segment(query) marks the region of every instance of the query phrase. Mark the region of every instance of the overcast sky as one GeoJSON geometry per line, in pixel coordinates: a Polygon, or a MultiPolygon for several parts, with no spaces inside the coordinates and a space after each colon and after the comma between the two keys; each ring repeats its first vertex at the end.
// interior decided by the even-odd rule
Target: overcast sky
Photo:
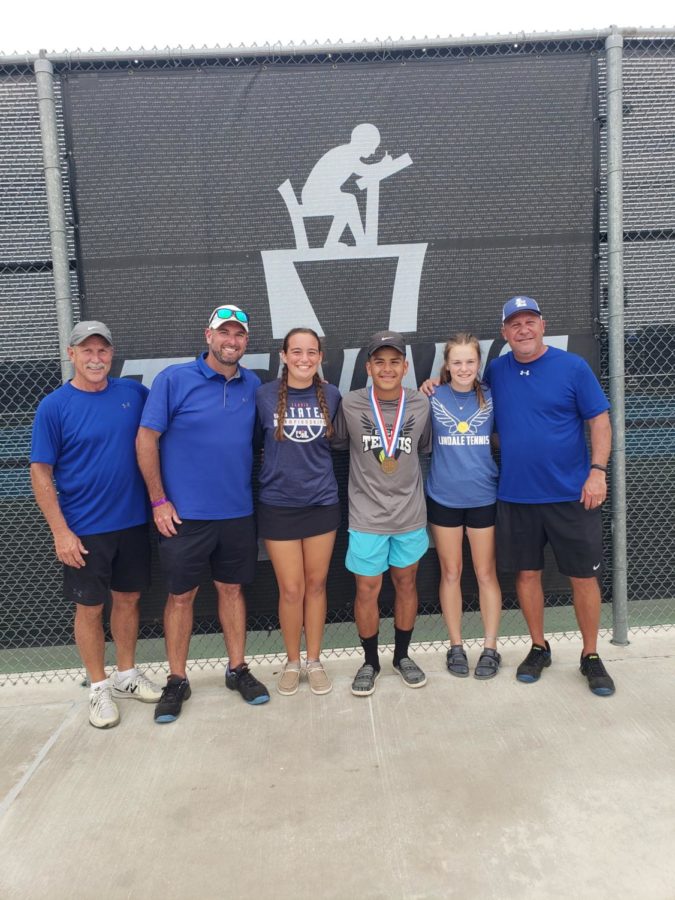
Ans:
{"type": "Polygon", "coordinates": [[[5,54],[57,50],[171,47],[282,44],[395,39],[502,34],[513,32],[570,31],[606,28],[612,24],[623,26],[675,26],[675,4],[670,0],[615,0],[566,0],[556,3],[485,0],[456,4],[443,0],[255,0],[232,0],[228,4],[202,0],[131,0],[59,0],[7,1],[0,20],[0,52],[5,54]]]}

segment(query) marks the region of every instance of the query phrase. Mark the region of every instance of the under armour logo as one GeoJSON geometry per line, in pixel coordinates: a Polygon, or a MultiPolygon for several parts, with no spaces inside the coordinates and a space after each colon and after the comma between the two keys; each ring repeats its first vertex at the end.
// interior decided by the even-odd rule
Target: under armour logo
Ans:
{"type": "Polygon", "coordinates": [[[121,406],[126,409],[131,407],[131,403],[127,401],[123,402],[122,402],[121,406]]]}
{"type": "Polygon", "coordinates": [[[522,376],[528,376],[530,375],[530,371],[521,369],[519,374],[522,376]]]}

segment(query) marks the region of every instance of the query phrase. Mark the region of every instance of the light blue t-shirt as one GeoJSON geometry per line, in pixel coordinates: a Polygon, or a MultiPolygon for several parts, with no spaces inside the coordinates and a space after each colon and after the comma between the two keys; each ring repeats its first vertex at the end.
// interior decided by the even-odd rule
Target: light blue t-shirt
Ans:
{"type": "Polygon", "coordinates": [[[498,470],[491,453],[490,438],[493,428],[493,408],[490,390],[483,388],[485,405],[480,407],[475,391],[463,392],[454,392],[448,383],[436,388],[430,402],[433,437],[433,446],[430,470],[426,487],[427,495],[445,507],[462,509],[486,506],[495,503],[498,477],[498,470]]]}
{"type": "Polygon", "coordinates": [[[140,424],[162,434],[159,443],[162,480],[167,496],[182,519],[219,520],[248,516],[253,514],[252,486],[253,440],[256,417],[255,392],[261,381],[255,373],[240,366],[234,378],[227,380],[208,366],[203,354],[192,362],[170,366],[158,374],[153,383],[140,424]]]}
{"type": "Polygon", "coordinates": [[[135,438],[148,390],[141,383],[128,379],[109,378],[107,387],[103,391],[90,392],[77,389],[68,382],[43,399],[37,408],[32,437],[31,462],[52,465],[60,507],[69,528],[77,535],[99,534],[129,528],[145,523],[148,519],[148,501],[144,483],[136,462],[135,438]]]}
{"type": "Polygon", "coordinates": [[[589,457],[585,439],[584,422],[608,410],[609,403],[588,363],[577,355],[549,346],[542,356],[530,363],[519,363],[511,352],[497,358],[486,369],[485,378],[490,384],[495,405],[495,421],[500,443],[501,463],[498,499],[514,503],[551,503],[579,500],[582,487],[589,473],[589,457]]]}

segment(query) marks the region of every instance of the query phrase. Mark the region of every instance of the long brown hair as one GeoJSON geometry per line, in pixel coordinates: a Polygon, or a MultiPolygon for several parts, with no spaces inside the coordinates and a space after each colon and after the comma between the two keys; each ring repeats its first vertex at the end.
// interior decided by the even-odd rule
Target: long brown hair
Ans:
{"type": "MultiPolygon", "coordinates": [[[[284,363],[280,379],[280,384],[277,408],[277,424],[275,430],[275,439],[280,441],[285,439],[284,427],[288,390],[288,366],[284,363]]],[[[315,389],[319,406],[323,416],[326,428],[325,437],[328,439],[332,438],[334,431],[321,379],[317,371],[313,378],[313,385],[315,389]]],[[[282,352],[287,355],[290,339],[297,334],[310,334],[316,341],[320,352],[322,352],[322,345],[318,334],[311,328],[298,327],[290,330],[283,339],[282,352]]]]}
{"type": "MultiPolygon", "coordinates": [[[[451,376],[448,370],[448,362],[451,349],[456,346],[469,346],[476,351],[479,366],[481,361],[481,351],[479,342],[477,337],[471,333],[467,332],[459,332],[449,338],[444,348],[443,355],[443,362],[439,376],[440,384],[449,384],[451,380],[451,376]]],[[[471,389],[475,391],[478,403],[480,408],[484,408],[486,402],[485,399],[481,381],[477,374],[471,389]]]]}

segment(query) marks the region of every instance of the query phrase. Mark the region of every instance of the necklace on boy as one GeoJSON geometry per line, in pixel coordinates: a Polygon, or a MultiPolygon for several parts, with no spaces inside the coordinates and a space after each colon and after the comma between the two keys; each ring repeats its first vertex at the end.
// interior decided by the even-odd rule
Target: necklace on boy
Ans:
{"type": "Polygon", "coordinates": [[[471,392],[462,393],[463,401],[461,405],[454,390],[451,386],[450,391],[458,408],[460,415],[457,427],[457,431],[462,434],[466,433],[470,427],[463,414],[464,406],[466,403],[471,392]]]}

